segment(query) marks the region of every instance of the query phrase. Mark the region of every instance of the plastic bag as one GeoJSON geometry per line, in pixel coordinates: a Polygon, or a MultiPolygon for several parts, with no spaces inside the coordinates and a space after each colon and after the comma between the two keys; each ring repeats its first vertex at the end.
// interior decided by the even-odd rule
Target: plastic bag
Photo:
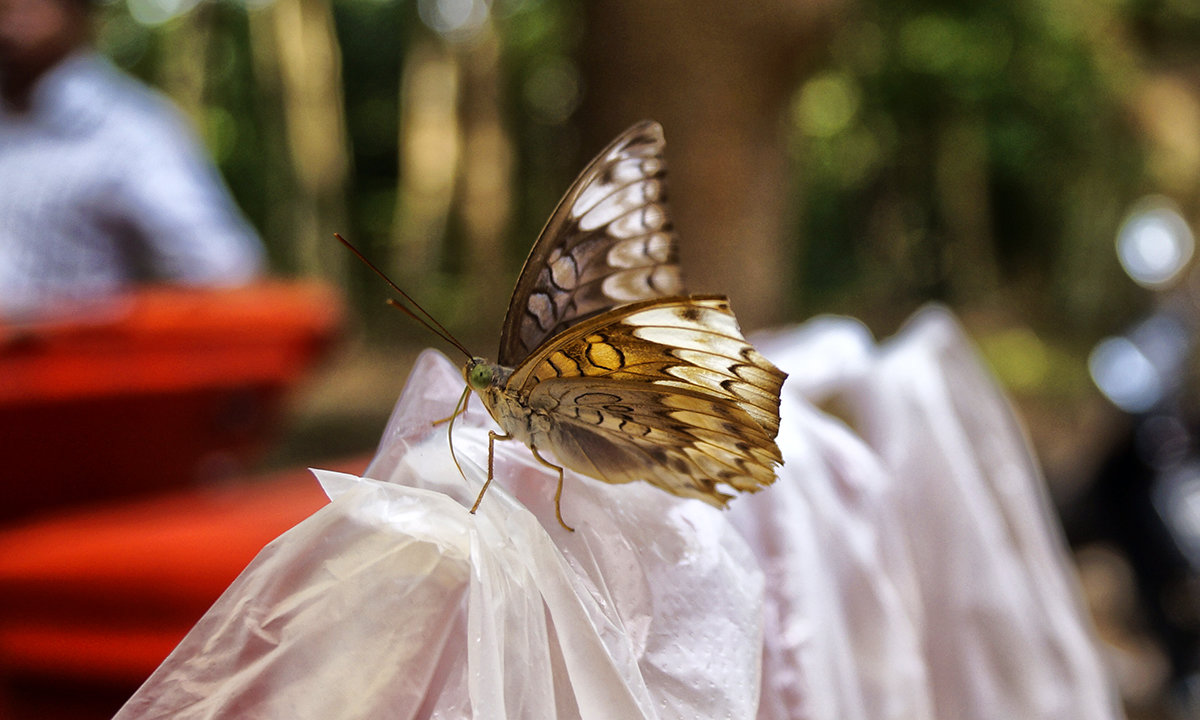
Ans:
{"type": "Polygon", "coordinates": [[[897,336],[877,346],[860,322],[823,318],[759,341],[760,348],[791,376],[784,389],[785,459],[778,487],[736,505],[732,513],[767,572],[764,690],[758,718],[1115,718],[1123,715],[1114,687],[1099,659],[1094,636],[1038,466],[1008,402],[982,367],[964,333],[947,310],[933,306],[917,314],[897,336]],[[782,640],[797,634],[805,639],[799,645],[782,640]]]}
{"type": "Polygon", "coordinates": [[[468,481],[453,467],[444,427],[430,422],[449,415],[464,385],[457,369],[435,352],[420,356],[365,478],[316,471],[332,503],[266,547],[119,714],[117,718],[637,718],[731,718],[849,720],[945,718],[1115,718],[1122,714],[1102,666],[1037,469],[1014,417],[949,314],[936,308],[919,314],[896,338],[877,346],[860,323],[824,318],[759,341],[760,348],[791,376],[784,388],[779,444],[786,460],[774,487],[734,500],[729,513],[668,495],[644,483],[611,486],[568,472],[562,506],[576,533],[563,531],[554,516],[555,476],[517,442],[496,443],[496,479],[475,516],[467,513],[486,474],[487,429],[494,426],[476,399],[455,424],[454,447],[468,481]]]}
{"type": "Polygon", "coordinates": [[[828,720],[917,720],[934,717],[925,665],[911,599],[914,574],[905,540],[890,505],[891,481],[875,453],[839,420],[814,406],[809,396],[832,396],[846,379],[870,374],[876,346],[864,327],[850,320],[822,318],[756,343],[789,377],[782,396],[780,444],[786,458],[777,483],[766,492],[736,500],[729,515],[749,542],[766,574],[763,692],[757,717],[763,720],[817,719],[828,720]]]}
{"type": "Polygon", "coordinates": [[[940,717],[1053,718],[1101,718],[1122,716],[1116,694],[1099,659],[1094,636],[1041,473],[1022,429],[1006,398],[983,368],[960,326],[946,310],[934,307],[917,314],[895,339],[884,345],[872,372],[862,381],[855,379],[840,391],[861,436],[878,454],[891,476],[893,508],[908,540],[915,570],[924,650],[935,707],[940,717]]]}

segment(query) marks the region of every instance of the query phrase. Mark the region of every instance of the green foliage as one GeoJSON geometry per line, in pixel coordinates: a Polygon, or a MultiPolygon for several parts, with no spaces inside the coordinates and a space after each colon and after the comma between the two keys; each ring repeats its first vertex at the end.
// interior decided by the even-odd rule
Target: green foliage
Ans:
{"type": "MultiPolygon", "coordinates": [[[[803,315],[826,309],[897,320],[926,298],[958,303],[1015,302],[1036,324],[1084,338],[1113,327],[1133,313],[1139,295],[1118,271],[1111,243],[1122,214],[1139,196],[1155,189],[1143,169],[1142,139],[1129,120],[1130,97],[1139,85],[1148,53],[1169,64],[1195,63],[1200,14],[1192,0],[989,0],[966,4],[937,0],[865,0],[837,28],[826,65],[807,75],[796,91],[790,119],[803,244],[794,300],[803,315]]],[[[204,47],[205,67],[199,71],[199,107],[188,108],[236,197],[267,243],[277,270],[295,270],[293,225],[286,216],[298,187],[285,137],[278,80],[264,69],[262,39],[251,33],[256,3],[245,0],[109,0],[100,13],[99,45],[123,67],[174,95],[196,79],[178,78],[181,47],[204,47]]],[[[489,5],[500,48],[504,128],[513,146],[512,222],[501,270],[512,275],[582,155],[571,119],[583,93],[577,57],[586,26],[576,0],[496,0],[489,5]]],[[[416,40],[438,37],[421,19],[427,0],[333,0],[341,57],[350,166],[345,233],[369,251],[388,252],[395,229],[403,72],[416,40]]],[[[462,218],[451,216],[441,242],[444,255],[461,246],[462,218]]],[[[438,265],[452,285],[461,262],[438,265]]]]}
{"type": "Polygon", "coordinates": [[[1111,247],[1120,214],[1142,193],[1141,146],[1123,107],[1138,70],[1116,31],[1126,19],[1119,4],[1076,6],[1067,1],[955,3],[911,0],[904,2],[865,2],[862,17],[840,28],[827,68],[810,77],[798,91],[791,120],[805,217],[804,278],[798,283],[799,301],[808,306],[863,310],[864,305],[887,306],[900,298],[905,308],[927,298],[959,302],[985,298],[989,292],[1016,284],[1036,292],[1051,321],[1069,332],[1111,321],[1112,288],[1124,286],[1111,247]]]}

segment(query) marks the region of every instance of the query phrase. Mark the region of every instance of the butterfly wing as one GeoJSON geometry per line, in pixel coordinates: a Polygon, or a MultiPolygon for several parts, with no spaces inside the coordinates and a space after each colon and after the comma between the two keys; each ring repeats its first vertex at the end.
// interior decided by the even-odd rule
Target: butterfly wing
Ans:
{"type": "Polygon", "coordinates": [[[551,451],[567,467],[612,483],[643,479],[671,493],[723,505],[730,496],[718,490],[718,483],[740,490],[755,490],[774,481],[774,465],[783,461],[774,440],[779,428],[779,393],[786,376],[746,342],[724,297],[692,296],[646,301],[618,308],[582,322],[551,340],[509,377],[508,391],[530,410],[548,415],[552,421],[543,438],[533,437],[534,443],[551,451]]]}
{"type": "Polygon", "coordinates": [[[688,389],[669,389],[618,381],[599,383],[583,378],[560,378],[539,383],[529,400],[535,407],[549,411],[556,418],[547,435],[554,456],[562,465],[612,484],[644,480],[675,495],[700,499],[721,507],[733,496],[720,490],[721,484],[740,491],[757,491],[775,480],[774,464],[781,462],[775,443],[753,419],[736,404],[688,389]]]}
{"type": "Polygon", "coordinates": [[[623,304],[682,293],[682,283],[678,261],[677,240],[666,202],[663,128],[653,121],[645,121],[629,128],[587,166],[563,197],[533,247],[520,274],[503,325],[497,362],[508,367],[516,366],[544,342],[580,320],[623,304]]]}

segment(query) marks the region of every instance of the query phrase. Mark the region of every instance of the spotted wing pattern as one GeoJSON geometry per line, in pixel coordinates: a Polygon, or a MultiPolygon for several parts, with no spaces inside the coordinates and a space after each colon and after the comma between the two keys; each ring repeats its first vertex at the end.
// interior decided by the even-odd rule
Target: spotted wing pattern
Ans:
{"type": "Polygon", "coordinates": [[[629,128],[589,164],[564,196],[533,247],[521,273],[509,305],[502,332],[498,363],[513,368],[550,338],[583,319],[623,304],[683,293],[683,286],[678,261],[677,240],[666,201],[663,129],[657,123],[646,121],[629,128]]]}
{"type": "Polygon", "coordinates": [[[671,493],[723,506],[730,497],[719,486],[750,492],[774,482],[774,466],[783,460],[774,440],[779,428],[779,391],[786,376],[756,351],[743,337],[725,298],[714,296],[684,296],[631,304],[592,318],[558,336],[514,372],[507,385],[510,398],[552,419],[546,437],[532,439],[551,451],[563,465],[613,484],[643,479],[671,493]]]}

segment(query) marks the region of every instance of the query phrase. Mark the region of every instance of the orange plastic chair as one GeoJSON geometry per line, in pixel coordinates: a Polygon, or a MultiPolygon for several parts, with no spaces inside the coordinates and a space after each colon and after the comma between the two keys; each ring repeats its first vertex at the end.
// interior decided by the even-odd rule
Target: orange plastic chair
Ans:
{"type": "Polygon", "coordinates": [[[343,324],[343,304],[331,288],[311,283],[266,283],[237,289],[201,290],[166,287],[144,289],[77,309],[70,319],[31,326],[0,326],[0,523],[56,508],[186,486],[240,474],[264,451],[280,416],[286,391],[297,383],[331,345],[343,324]]]}

